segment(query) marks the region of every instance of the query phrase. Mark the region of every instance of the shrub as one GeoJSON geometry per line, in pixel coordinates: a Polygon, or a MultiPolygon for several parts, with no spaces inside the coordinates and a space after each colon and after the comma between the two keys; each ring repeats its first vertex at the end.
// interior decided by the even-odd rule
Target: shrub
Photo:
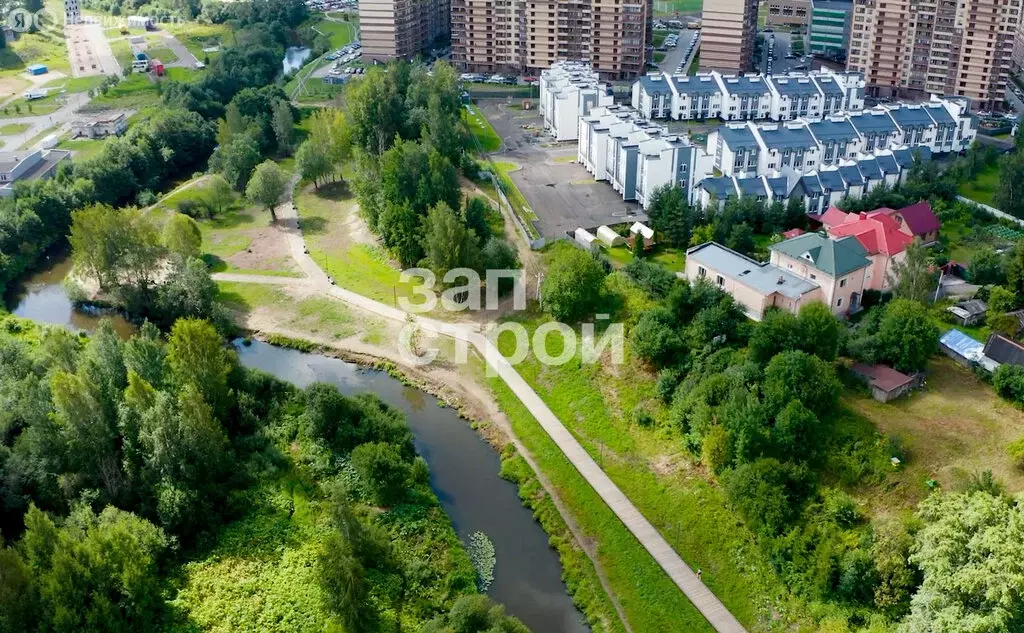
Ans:
{"type": "Polygon", "coordinates": [[[777,536],[788,527],[799,514],[801,507],[813,485],[810,474],[805,467],[780,462],[773,458],[762,458],[723,473],[723,482],[728,497],[754,531],[765,537],[777,536]]]}
{"type": "Polygon", "coordinates": [[[1008,455],[1010,456],[1016,468],[1024,470],[1024,435],[1008,445],[1006,449],[1008,455]]]}
{"type": "Polygon", "coordinates": [[[993,373],[993,384],[998,394],[1003,397],[1016,403],[1024,403],[1024,367],[1007,364],[1003,364],[993,373]]]}
{"type": "Polygon", "coordinates": [[[846,528],[853,526],[862,519],[862,514],[857,504],[849,494],[837,488],[828,488],[822,492],[822,504],[825,516],[840,526],[846,528]]]}
{"type": "Polygon", "coordinates": [[[717,474],[730,464],[733,458],[732,441],[729,433],[722,425],[714,425],[705,436],[702,446],[701,457],[703,464],[713,472],[717,474]]]}
{"type": "Polygon", "coordinates": [[[654,426],[655,421],[654,417],[647,411],[640,407],[638,407],[633,411],[632,418],[633,423],[640,427],[647,428],[654,426]]]}

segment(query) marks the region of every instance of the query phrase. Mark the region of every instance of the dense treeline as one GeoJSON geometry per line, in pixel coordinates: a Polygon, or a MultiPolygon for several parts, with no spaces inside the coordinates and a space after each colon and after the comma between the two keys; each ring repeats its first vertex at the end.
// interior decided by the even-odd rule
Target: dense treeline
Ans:
{"type": "Polygon", "coordinates": [[[166,577],[178,563],[204,551],[218,533],[218,526],[260,510],[263,486],[275,485],[283,473],[320,482],[323,492],[314,492],[314,508],[322,508],[329,526],[314,563],[322,607],[323,626],[334,620],[351,632],[406,630],[440,617],[429,631],[526,630],[477,598],[466,603],[455,599],[476,592],[476,574],[430,488],[426,463],[416,455],[404,416],[368,393],[350,399],[323,382],[300,391],[263,373],[242,369],[215,329],[202,320],[178,320],[166,338],[148,324],[131,340],[121,342],[106,323],[90,338],[8,317],[0,323],[0,463],[0,629],[6,631],[172,631],[187,614],[168,604],[166,577]]]}

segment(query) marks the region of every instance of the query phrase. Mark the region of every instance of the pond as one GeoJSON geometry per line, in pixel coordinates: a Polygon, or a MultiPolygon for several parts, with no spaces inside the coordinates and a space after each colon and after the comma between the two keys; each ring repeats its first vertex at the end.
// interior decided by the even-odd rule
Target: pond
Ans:
{"type": "Polygon", "coordinates": [[[43,323],[61,325],[76,331],[93,331],[103,317],[111,319],[115,329],[122,338],[128,338],[135,330],[135,326],[118,314],[95,310],[76,310],[62,284],[64,279],[70,271],[72,264],[70,257],[58,256],[51,256],[48,264],[26,278],[21,283],[12,293],[8,305],[12,314],[43,323]]]}
{"type": "MultiPolygon", "coordinates": [[[[556,552],[548,545],[548,536],[520,501],[515,485],[499,477],[500,461],[497,452],[451,409],[440,407],[437,398],[404,384],[384,372],[368,370],[342,360],[276,347],[255,340],[250,346],[235,344],[243,366],[260,369],[302,387],[317,380],[332,383],[348,396],[369,391],[406,414],[415,439],[416,450],[430,464],[431,486],[464,543],[476,531],[484,532],[494,544],[496,563],[488,594],[537,633],[585,633],[590,630],[573,604],[561,579],[562,570],[556,552]]],[[[93,331],[102,316],[76,312],[61,283],[71,268],[70,259],[62,259],[28,278],[10,303],[13,314],[46,323],[61,325],[77,330],[93,331]]],[[[119,316],[113,316],[115,327],[124,338],[130,335],[135,327],[119,316]]]]}
{"type": "Polygon", "coordinates": [[[306,47],[290,47],[286,49],[282,62],[284,74],[288,74],[299,70],[310,56],[312,51],[306,47]]]}

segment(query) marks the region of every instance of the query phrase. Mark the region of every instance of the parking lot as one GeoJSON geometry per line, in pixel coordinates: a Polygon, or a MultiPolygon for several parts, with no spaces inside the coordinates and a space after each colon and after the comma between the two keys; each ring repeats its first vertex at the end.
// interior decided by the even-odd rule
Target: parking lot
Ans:
{"type": "Polygon", "coordinates": [[[691,60],[696,51],[690,48],[691,42],[696,39],[699,33],[699,29],[683,29],[678,32],[678,38],[675,46],[664,51],[666,55],[665,59],[659,64],[659,69],[665,72],[676,74],[686,74],[691,60]]]}
{"type": "MultiPolygon", "coordinates": [[[[537,228],[544,237],[551,239],[562,238],[579,227],[592,229],[603,224],[615,224],[647,219],[641,211],[638,215],[636,203],[626,203],[608,182],[597,182],[585,168],[576,163],[576,142],[555,144],[542,131],[542,119],[536,112],[510,108],[507,100],[481,100],[477,105],[504,142],[504,150],[493,160],[513,162],[522,167],[510,174],[513,180],[538,218],[537,228]]],[[[513,100],[513,106],[521,101],[513,100]]]]}

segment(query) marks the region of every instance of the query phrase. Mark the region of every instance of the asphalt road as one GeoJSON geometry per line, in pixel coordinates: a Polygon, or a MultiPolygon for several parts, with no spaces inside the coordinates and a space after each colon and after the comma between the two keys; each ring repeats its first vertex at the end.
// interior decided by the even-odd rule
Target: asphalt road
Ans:
{"type": "MultiPolygon", "coordinates": [[[[684,29],[679,32],[679,38],[677,46],[673,49],[665,51],[666,55],[665,59],[658,65],[662,71],[670,73],[676,73],[689,44],[696,36],[699,31],[688,29],[684,29]]],[[[688,66],[683,66],[682,73],[686,72],[688,66]]]]}
{"type": "Polygon", "coordinates": [[[759,69],[763,73],[767,73],[767,42],[768,36],[774,34],[774,56],[772,74],[777,75],[781,75],[795,70],[795,66],[803,64],[807,65],[809,70],[812,66],[812,60],[809,55],[803,63],[800,58],[788,59],[784,57],[791,52],[791,42],[792,34],[784,32],[765,33],[766,40],[765,45],[765,54],[759,69]]]}
{"type": "Polygon", "coordinates": [[[71,122],[78,116],[74,112],[89,102],[90,98],[86,93],[69,94],[67,103],[57,110],[47,115],[39,115],[15,117],[11,117],[0,119],[0,124],[20,123],[29,125],[29,128],[20,134],[4,136],[3,151],[11,151],[17,149],[34,149],[30,147],[21,148],[21,146],[48,128],[61,126],[52,133],[57,133],[67,128],[71,122]]]}

